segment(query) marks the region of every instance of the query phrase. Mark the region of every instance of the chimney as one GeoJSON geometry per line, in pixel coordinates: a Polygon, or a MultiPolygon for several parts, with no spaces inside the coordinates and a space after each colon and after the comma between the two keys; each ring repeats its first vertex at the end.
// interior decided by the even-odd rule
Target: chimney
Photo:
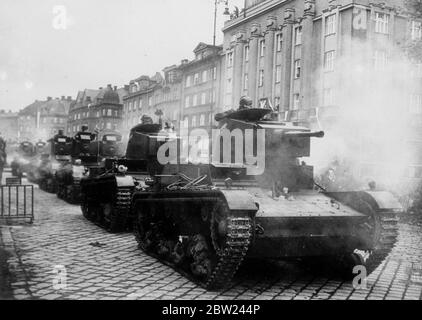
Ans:
{"type": "Polygon", "coordinates": [[[117,91],[117,86],[114,86],[114,91],[117,91]]]}
{"type": "Polygon", "coordinates": [[[125,91],[129,91],[130,86],[128,85],[124,85],[124,87],[125,91]]]}
{"type": "Polygon", "coordinates": [[[51,95],[50,97],[49,95],[47,98],[47,101],[51,101],[52,99],[51,95]]]}
{"type": "Polygon", "coordinates": [[[89,96],[87,96],[86,99],[87,102],[92,102],[91,99],[91,97],[89,96]]]}
{"type": "Polygon", "coordinates": [[[99,90],[102,90],[103,88],[104,87],[99,87],[99,90]]]}
{"type": "Polygon", "coordinates": [[[108,89],[112,89],[112,85],[110,84],[108,84],[107,87],[108,89]]]}
{"type": "Polygon", "coordinates": [[[181,62],[182,65],[184,65],[188,63],[188,59],[183,59],[181,62]]]}
{"type": "Polygon", "coordinates": [[[65,100],[65,96],[61,96],[61,100],[65,100]]]}
{"type": "Polygon", "coordinates": [[[67,100],[71,101],[72,99],[72,97],[71,96],[67,96],[67,100]]]}

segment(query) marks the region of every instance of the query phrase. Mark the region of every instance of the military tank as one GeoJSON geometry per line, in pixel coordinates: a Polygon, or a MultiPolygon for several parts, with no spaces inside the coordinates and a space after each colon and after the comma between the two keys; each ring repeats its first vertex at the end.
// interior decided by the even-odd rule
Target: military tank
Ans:
{"type": "Polygon", "coordinates": [[[62,199],[71,204],[79,204],[81,200],[80,187],[80,182],[91,166],[96,167],[98,161],[97,154],[92,151],[91,143],[96,139],[96,135],[88,131],[88,127],[83,126],[81,131],[74,136],[69,143],[69,147],[71,148],[71,160],[65,163],[59,168],[55,174],[55,176],[57,183],[57,194],[58,198],[62,199]]]}
{"type": "Polygon", "coordinates": [[[71,138],[64,135],[63,130],[59,130],[58,134],[57,134],[52,138],[48,140],[48,144],[44,152],[41,156],[41,162],[37,169],[37,174],[38,178],[37,182],[41,190],[45,191],[49,193],[57,193],[57,187],[56,174],[58,170],[67,164],[71,162],[71,138]]]}
{"type": "MultiPolygon", "coordinates": [[[[213,156],[218,149],[213,144],[211,160],[204,164],[189,162],[189,158],[182,159],[182,153],[177,154],[177,162],[171,161],[166,164],[156,163],[148,168],[150,176],[133,194],[132,203],[135,236],[140,248],[207,289],[219,289],[228,285],[238,269],[246,258],[324,261],[343,270],[350,275],[355,265],[365,265],[369,274],[386,258],[396,242],[398,232],[397,215],[401,210],[400,204],[390,193],[383,191],[327,192],[314,187],[313,168],[302,160],[310,155],[311,138],[323,138],[324,132],[312,132],[308,129],[285,122],[269,120],[271,111],[264,109],[249,109],[229,112],[216,117],[220,128],[227,129],[242,140],[226,141],[221,150],[234,143],[243,150],[243,159],[235,159],[235,153],[225,157],[213,156]],[[264,169],[254,172],[247,151],[256,156],[263,156],[265,161],[264,169]],[[261,134],[265,137],[264,150],[259,147],[258,138],[261,134]],[[249,141],[252,136],[255,143],[252,148],[249,141]]],[[[159,149],[150,149],[163,137],[144,134],[139,150],[148,150],[153,157],[159,149]]],[[[176,139],[167,139],[182,149],[181,142],[176,139]]],[[[221,133],[216,137],[223,139],[221,133]]]]}
{"type": "MultiPolygon", "coordinates": [[[[116,154],[110,151],[102,153],[105,158],[105,165],[103,170],[90,170],[89,176],[81,180],[81,188],[82,200],[81,209],[85,218],[97,224],[112,233],[121,232],[128,230],[132,228],[132,220],[130,215],[131,203],[131,198],[136,186],[142,184],[144,180],[148,177],[148,158],[143,147],[147,148],[154,146],[149,146],[147,141],[143,141],[144,136],[154,134],[160,131],[161,126],[157,124],[143,124],[135,127],[131,130],[127,149],[124,158],[120,153],[116,154]],[[101,189],[101,193],[97,192],[101,189]]],[[[107,142],[101,150],[106,150],[107,142]]]]}

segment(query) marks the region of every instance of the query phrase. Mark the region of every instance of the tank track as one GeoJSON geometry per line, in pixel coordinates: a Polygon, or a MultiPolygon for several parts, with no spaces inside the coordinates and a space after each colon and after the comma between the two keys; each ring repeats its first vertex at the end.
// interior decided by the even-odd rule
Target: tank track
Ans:
{"type": "Polygon", "coordinates": [[[368,258],[365,262],[366,267],[368,275],[374,271],[388,256],[391,252],[397,240],[399,227],[398,224],[399,220],[396,213],[392,211],[386,211],[377,213],[380,217],[380,237],[377,245],[372,252],[368,258]]]}
{"type": "MultiPolygon", "coordinates": [[[[191,272],[181,267],[184,263],[175,263],[168,259],[163,258],[156,250],[150,249],[153,245],[144,241],[137,225],[137,219],[134,219],[134,230],[135,236],[140,248],[149,255],[159,260],[163,263],[173,268],[187,278],[208,290],[220,289],[229,285],[235,274],[242,263],[248,251],[252,241],[253,233],[253,222],[251,217],[247,214],[238,213],[234,216],[230,215],[228,208],[224,207],[226,209],[225,216],[227,223],[227,233],[223,242],[219,244],[217,230],[215,223],[215,215],[213,214],[210,221],[206,222],[210,224],[204,230],[208,229],[211,245],[214,252],[210,255],[214,256],[214,262],[207,278],[203,280],[197,277],[191,272]]],[[[145,234],[149,233],[155,235],[163,233],[153,228],[162,225],[170,225],[169,221],[163,222],[156,221],[150,224],[150,230],[144,230],[145,234]]],[[[171,243],[171,239],[167,238],[164,240],[171,243]]],[[[140,220],[148,220],[145,216],[140,220]]]]}
{"type": "Polygon", "coordinates": [[[208,289],[221,288],[227,285],[231,281],[244,259],[251,243],[252,233],[252,223],[251,218],[247,217],[239,218],[229,217],[227,222],[228,233],[226,236],[227,239],[225,244],[225,248],[220,250],[216,242],[216,234],[215,225],[211,223],[211,235],[213,242],[214,249],[219,257],[217,264],[210,277],[204,286],[208,289]]]}
{"type": "Polygon", "coordinates": [[[127,188],[121,187],[123,188],[118,188],[113,208],[110,219],[110,223],[108,229],[108,231],[113,233],[118,232],[124,231],[128,228],[130,216],[131,208],[131,204],[132,192],[131,188],[127,188]]]}

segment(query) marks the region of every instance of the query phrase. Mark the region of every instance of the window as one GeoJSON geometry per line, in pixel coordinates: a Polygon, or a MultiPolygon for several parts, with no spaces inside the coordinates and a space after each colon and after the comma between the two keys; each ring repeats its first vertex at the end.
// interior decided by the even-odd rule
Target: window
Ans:
{"type": "Polygon", "coordinates": [[[260,57],[264,57],[265,55],[265,40],[260,40],[259,45],[259,47],[260,57]]]}
{"type": "Polygon", "coordinates": [[[227,55],[227,67],[229,68],[233,66],[233,52],[228,52],[227,55]]]}
{"type": "Polygon", "coordinates": [[[418,21],[412,21],[411,32],[411,38],[413,41],[417,40],[421,40],[422,38],[422,23],[418,21]]]}
{"type": "Polygon", "coordinates": [[[325,20],[325,35],[329,35],[337,33],[336,32],[336,15],[334,14],[327,16],[325,20]]]}
{"type": "Polygon", "coordinates": [[[300,95],[297,93],[293,95],[293,110],[297,110],[299,109],[300,99],[300,95]]]}
{"type": "Polygon", "coordinates": [[[200,126],[204,126],[205,124],[205,116],[206,115],[202,114],[200,116],[199,124],[200,126]]]}
{"type": "Polygon", "coordinates": [[[192,76],[190,75],[189,74],[186,78],[186,87],[190,87],[192,84],[192,76]]]}
{"type": "Polygon", "coordinates": [[[282,70],[281,65],[277,65],[276,68],[276,83],[280,83],[281,82],[282,70]]]}
{"type": "Polygon", "coordinates": [[[109,109],[107,111],[107,116],[112,116],[112,111],[113,110],[109,109]]]}
{"type": "Polygon", "coordinates": [[[384,34],[388,34],[389,32],[389,15],[384,13],[376,12],[375,15],[375,32],[384,34]]]}
{"type": "Polygon", "coordinates": [[[324,54],[324,70],[327,71],[333,71],[334,69],[335,51],[329,51],[324,54]]]}
{"type": "Polygon", "coordinates": [[[154,98],[150,97],[148,99],[148,106],[152,106],[153,104],[153,99],[154,98]]]}
{"type": "Polygon", "coordinates": [[[142,108],[142,101],[140,98],[138,105],[138,110],[141,110],[142,108]]]}
{"type": "Polygon", "coordinates": [[[246,45],[244,48],[244,61],[247,62],[249,61],[249,55],[250,49],[249,45],[246,45]]]}
{"type": "Polygon", "coordinates": [[[302,27],[300,26],[295,29],[295,45],[301,45],[302,43],[302,27]]]}
{"type": "Polygon", "coordinates": [[[193,95],[192,107],[193,106],[197,106],[198,104],[198,97],[196,93],[195,95],[193,95]]]}
{"type": "Polygon", "coordinates": [[[274,107],[276,111],[279,111],[280,109],[280,97],[275,97],[274,102],[274,107]]]}
{"type": "Polygon", "coordinates": [[[190,97],[188,96],[186,96],[185,101],[185,108],[189,108],[190,106],[190,97]]]}
{"type": "Polygon", "coordinates": [[[212,73],[213,71],[213,79],[216,80],[217,78],[217,69],[218,68],[214,67],[212,73]]]}
{"type": "Polygon", "coordinates": [[[280,33],[276,35],[276,50],[277,52],[281,52],[282,48],[282,34],[280,33]]]}
{"type": "Polygon", "coordinates": [[[196,115],[192,116],[191,125],[192,127],[196,127],[197,123],[196,125],[196,116],[194,116],[196,115]]]}
{"type": "Polygon", "coordinates": [[[332,88],[324,88],[323,93],[323,105],[326,106],[332,106],[334,103],[334,99],[333,92],[332,88]]]}
{"type": "Polygon", "coordinates": [[[248,74],[245,74],[244,79],[244,90],[248,90],[249,82],[248,78],[248,74]]]}
{"type": "Polygon", "coordinates": [[[206,94],[204,91],[201,95],[201,103],[202,105],[206,104],[206,94]]]}
{"type": "Polygon", "coordinates": [[[300,60],[296,60],[294,63],[294,77],[295,79],[299,79],[301,75],[301,67],[300,60]]]}
{"type": "Polygon", "coordinates": [[[422,114],[422,95],[418,94],[413,94],[411,95],[410,108],[410,113],[413,114],[422,114]]]}
{"type": "Polygon", "coordinates": [[[133,111],[132,110],[133,103],[131,101],[129,104],[129,111],[133,111]]]}
{"type": "Polygon", "coordinates": [[[194,83],[195,85],[199,83],[199,73],[195,73],[194,76],[194,83]]]}
{"type": "Polygon", "coordinates": [[[259,85],[261,88],[264,84],[264,70],[259,70],[259,85]]]}
{"type": "Polygon", "coordinates": [[[206,70],[205,69],[202,73],[202,80],[203,84],[205,82],[207,82],[208,78],[208,71],[206,70]]]}
{"type": "Polygon", "coordinates": [[[377,69],[381,69],[385,68],[388,62],[388,56],[386,51],[380,50],[375,50],[374,55],[374,67],[377,69]]]}

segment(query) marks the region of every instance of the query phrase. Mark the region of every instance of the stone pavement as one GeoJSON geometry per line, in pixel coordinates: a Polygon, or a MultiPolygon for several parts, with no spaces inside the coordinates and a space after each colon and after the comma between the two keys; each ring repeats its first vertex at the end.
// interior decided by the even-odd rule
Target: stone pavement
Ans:
{"type": "Polygon", "coordinates": [[[329,274],[313,274],[296,263],[285,264],[266,261],[249,261],[241,268],[229,289],[222,292],[209,292],[197,286],[176,272],[140,251],[132,234],[109,234],[83,218],[79,207],[70,205],[36,188],[35,193],[35,223],[31,226],[0,226],[0,263],[6,264],[7,269],[3,268],[5,276],[9,272],[8,277],[2,276],[0,298],[29,299],[176,299],[184,300],[207,299],[223,300],[240,299],[256,300],[361,299],[421,299],[422,289],[422,226],[401,223],[399,241],[389,258],[368,278],[367,290],[354,290],[351,282],[346,282],[329,274]]]}

